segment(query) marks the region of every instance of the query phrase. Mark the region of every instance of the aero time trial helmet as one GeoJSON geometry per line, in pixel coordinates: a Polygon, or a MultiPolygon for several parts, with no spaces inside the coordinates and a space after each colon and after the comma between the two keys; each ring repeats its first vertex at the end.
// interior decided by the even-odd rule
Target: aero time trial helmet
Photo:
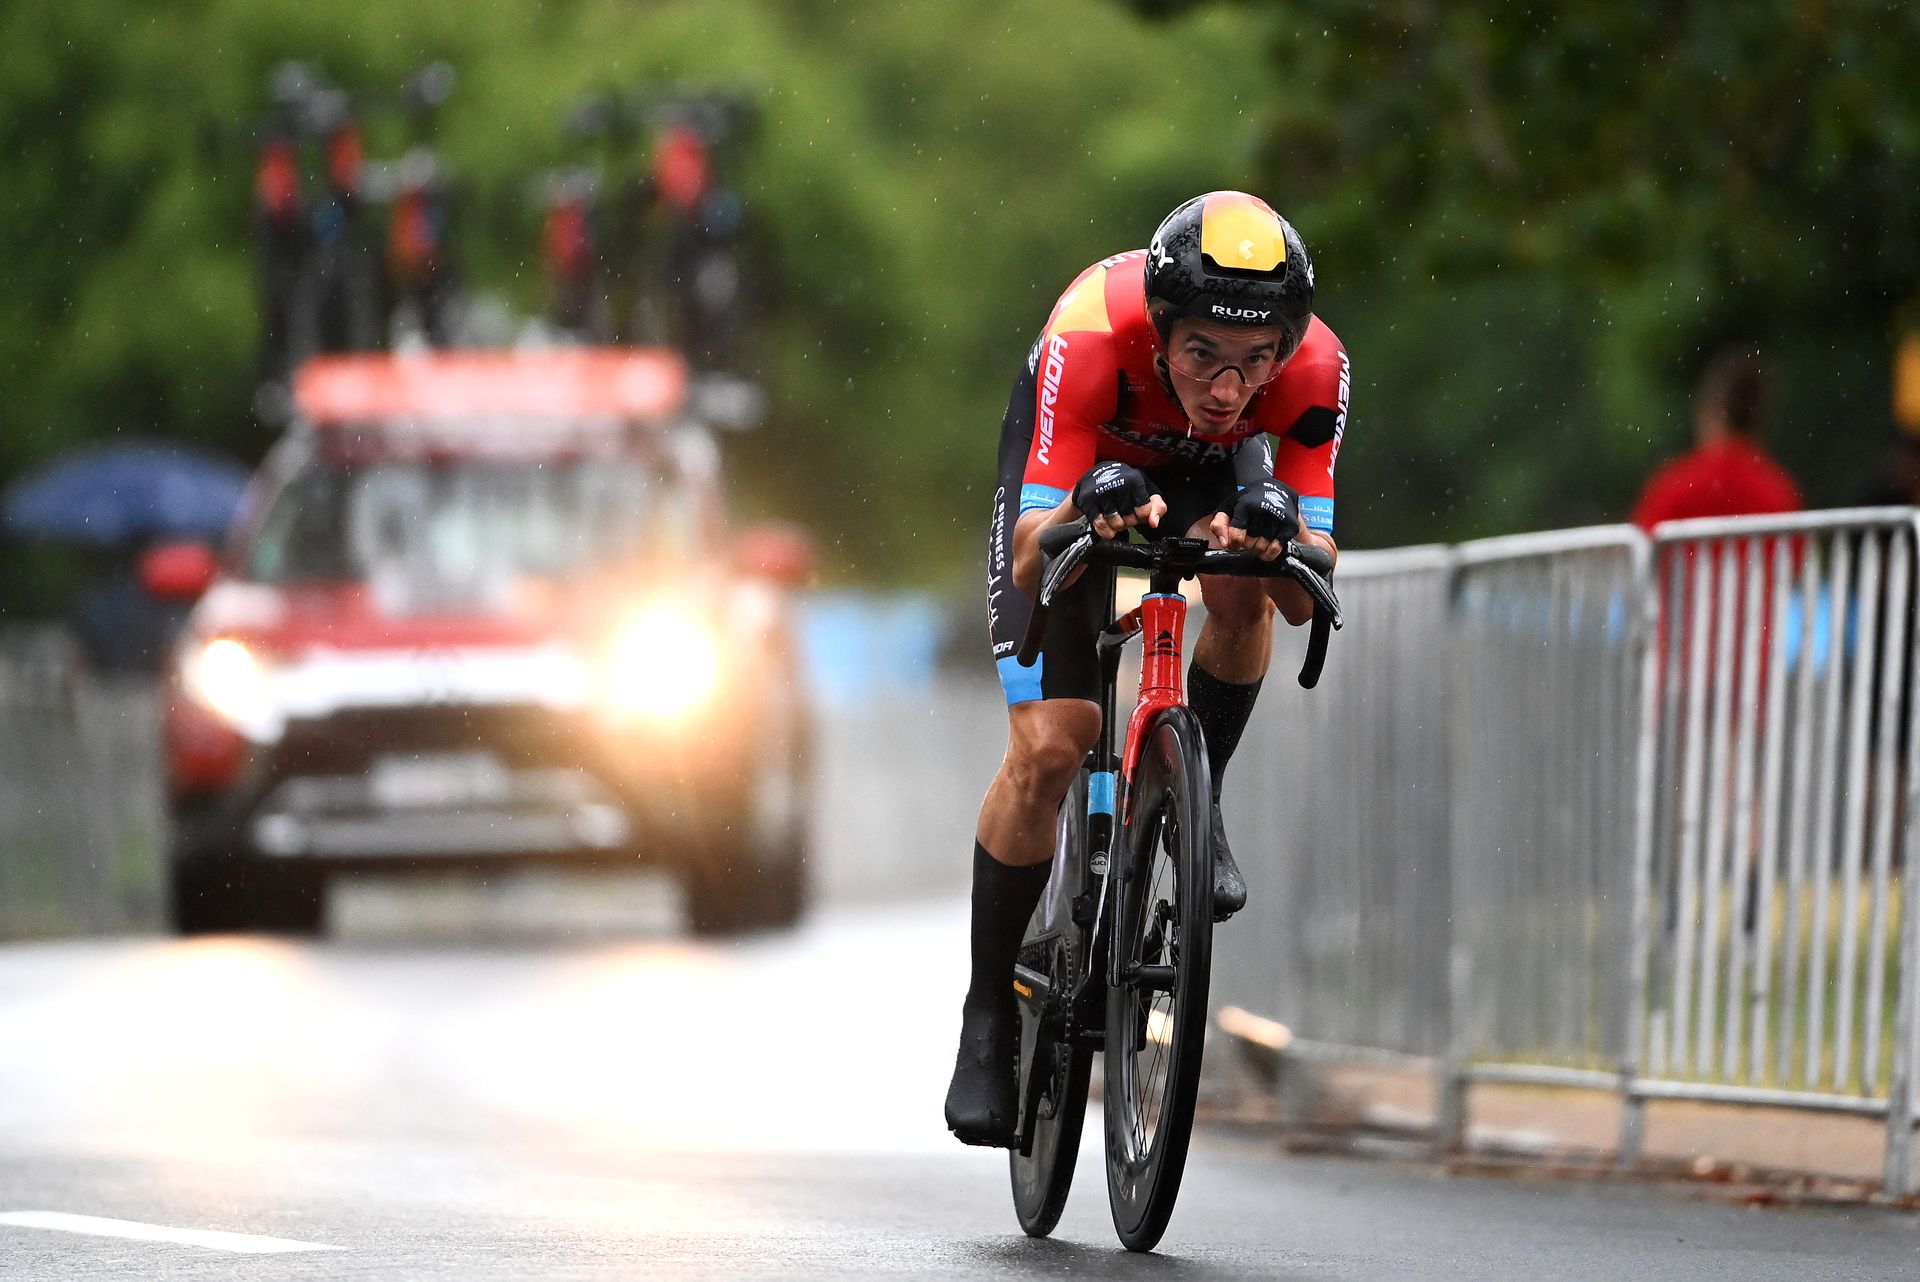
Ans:
{"type": "Polygon", "coordinates": [[[1279,326],[1285,333],[1281,357],[1290,356],[1304,338],[1314,301],[1314,271],[1306,246],[1295,229],[1263,201],[1240,191],[1219,191],[1189,199],[1164,218],[1150,242],[1145,277],[1146,306],[1163,347],[1168,342],[1174,321],[1184,316],[1246,326],[1279,326]]]}

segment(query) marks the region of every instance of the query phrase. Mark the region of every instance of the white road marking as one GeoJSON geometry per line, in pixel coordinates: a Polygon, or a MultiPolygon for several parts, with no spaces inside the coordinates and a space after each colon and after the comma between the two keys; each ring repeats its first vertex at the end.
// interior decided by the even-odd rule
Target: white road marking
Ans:
{"type": "Polygon", "coordinates": [[[41,1211],[0,1213],[0,1225],[61,1231],[120,1238],[184,1244],[237,1253],[262,1254],[346,1249],[341,1247],[252,1234],[188,1229],[68,1213],[41,1211]]]}

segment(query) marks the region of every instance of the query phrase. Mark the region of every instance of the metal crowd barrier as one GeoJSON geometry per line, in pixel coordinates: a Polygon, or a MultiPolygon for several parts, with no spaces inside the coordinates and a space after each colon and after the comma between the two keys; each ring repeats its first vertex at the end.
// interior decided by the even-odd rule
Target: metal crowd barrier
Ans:
{"type": "Polygon", "coordinates": [[[1453,1016],[1444,1118],[1447,1130],[1464,1124],[1464,1084],[1478,1079],[1614,1086],[1626,1060],[1632,982],[1623,961],[1629,954],[1634,853],[1647,842],[1638,804],[1651,751],[1643,709],[1648,623],[1644,606],[1649,551],[1638,529],[1620,526],[1486,540],[1459,548],[1452,598],[1451,708],[1455,739],[1450,805],[1454,876],[1451,887],[1453,1016]]]}
{"type": "MultiPolygon", "coordinates": [[[[104,681],[83,674],[65,630],[51,625],[0,627],[0,940],[154,930],[163,927],[165,813],[159,752],[158,697],[147,681],[104,681]]],[[[873,697],[823,702],[815,730],[814,890],[823,902],[966,893],[968,858],[979,802],[1005,748],[1006,718],[999,684],[989,675],[882,691],[873,697]]]]}
{"type": "Polygon", "coordinates": [[[1604,1088],[1624,1099],[1620,1159],[1638,1159],[1646,1100],[1671,1098],[1840,1112],[1886,1119],[1885,1190],[1913,1191],[1920,1031],[1920,855],[1915,846],[1920,805],[1914,616],[1920,593],[1914,509],[1871,509],[1666,525],[1651,539],[1625,526],[1343,558],[1339,579],[1350,620],[1320,690],[1307,695],[1272,684],[1229,788],[1229,822],[1254,895],[1247,921],[1220,934],[1216,999],[1281,1019],[1310,1054],[1415,1057],[1434,1066],[1440,1097],[1439,1144],[1454,1148],[1465,1134],[1468,1084],[1501,1081],[1604,1088]],[[1314,754],[1313,782],[1282,793],[1246,781],[1275,771],[1303,749],[1314,754]]]}
{"type": "Polygon", "coordinates": [[[1447,972],[1433,960],[1446,954],[1448,867],[1446,627],[1451,552],[1434,547],[1344,555],[1337,576],[1348,621],[1318,689],[1304,693],[1291,682],[1290,659],[1276,658],[1259,710],[1225,783],[1225,813],[1234,849],[1248,851],[1249,906],[1216,936],[1212,986],[1216,999],[1274,1016],[1311,1036],[1331,1056],[1384,1051],[1413,1056],[1437,1056],[1446,1046],[1447,972]]]}
{"type": "Polygon", "coordinates": [[[1914,944],[1916,764],[1909,753],[1920,703],[1913,698],[1916,513],[1911,509],[1863,509],[1663,525],[1655,538],[1662,626],[1659,662],[1660,768],[1649,808],[1657,825],[1636,932],[1635,966],[1646,979],[1623,1151],[1635,1151],[1642,1100],[1669,1098],[1780,1105],[1887,1118],[1885,1185],[1902,1192],[1913,1183],[1914,944]]]}
{"type": "Polygon", "coordinates": [[[155,757],[157,706],[145,683],[103,682],[81,677],[66,634],[54,627],[14,627],[0,630],[0,939],[152,928],[160,921],[159,848],[164,820],[155,757]]]}
{"type": "Polygon", "coordinates": [[[980,676],[946,677],[916,691],[890,690],[865,698],[823,701],[816,727],[815,775],[818,789],[813,810],[814,891],[825,901],[841,902],[967,892],[971,874],[970,852],[981,800],[1003,756],[1008,736],[1004,694],[990,671],[980,676]]]}

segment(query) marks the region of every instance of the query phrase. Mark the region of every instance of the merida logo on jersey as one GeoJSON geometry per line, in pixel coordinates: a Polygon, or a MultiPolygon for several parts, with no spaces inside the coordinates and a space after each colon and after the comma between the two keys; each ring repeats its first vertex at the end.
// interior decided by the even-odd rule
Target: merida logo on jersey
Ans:
{"type": "Polygon", "coordinates": [[[1039,442],[1036,454],[1038,462],[1043,465],[1050,465],[1050,453],[1055,421],[1055,408],[1059,395],[1060,380],[1064,372],[1064,354],[1068,345],[1064,337],[1056,335],[1048,339],[1044,368],[1042,372],[1042,386],[1040,403],[1039,442]]]}
{"type": "Polygon", "coordinates": [[[1339,354],[1340,370],[1338,385],[1338,405],[1333,438],[1328,459],[1328,476],[1332,477],[1343,440],[1348,414],[1351,383],[1351,369],[1349,355],[1342,349],[1339,354]]]}
{"type": "Polygon", "coordinates": [[[1271,316],[1271,311],[1245,308],[1228,307],[1218,304],[1211,304],[1212,314],[1223,319],[1236,320],[1265,320],[1271,316]]]}

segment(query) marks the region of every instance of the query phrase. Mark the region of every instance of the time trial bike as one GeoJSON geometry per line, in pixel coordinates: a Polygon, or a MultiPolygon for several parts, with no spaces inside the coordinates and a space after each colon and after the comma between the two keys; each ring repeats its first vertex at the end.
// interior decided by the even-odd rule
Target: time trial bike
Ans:
{"type": "Polygon", "coordinates": [[[1151,1251],[1167,1228],[1184,1171],[1200,1075],[1208,1000],[1214,870],[1211,778],[1200,727],[1184,701],[1181,663],[1186,604],[1180,585],[1198,575],[1293,578],[1314,600],[1314,612],[1300,684],[1317,684],[1331,632],[1343,624],[1328,553],[1315,545],[1290,542],[1283,556],[1268,562],[1249,552],[1212,550],[1203,539],[1163,538],[1139,543],[1098,539],[1084,518],[1041,531],[1041,587],[1017,657],[1029,667],[1040,649],[1053,597],[1082,566],[1144,569],[1150,589],[1138,606],[1115,618],[1113,575],[1108,573],[1106,625],[1096,640],[1102,684],[1100,737],[1060,809],[1050,879],[1022,940],[1013,980],[1019,1013],[1019,1113],[1009,1167],[1017,1216],[1027,1234],[1045,1237],[1058,1222],[1071,1187],[1095,1052],[1103,1056],[1105,1150],[1110,1208],[1118,1237],[1130,1251],[1151,1251]],[[1115,754],[1116,685],[1122,649],[1134,637],[1144,637],[1141,690],[1115,754]]]}

